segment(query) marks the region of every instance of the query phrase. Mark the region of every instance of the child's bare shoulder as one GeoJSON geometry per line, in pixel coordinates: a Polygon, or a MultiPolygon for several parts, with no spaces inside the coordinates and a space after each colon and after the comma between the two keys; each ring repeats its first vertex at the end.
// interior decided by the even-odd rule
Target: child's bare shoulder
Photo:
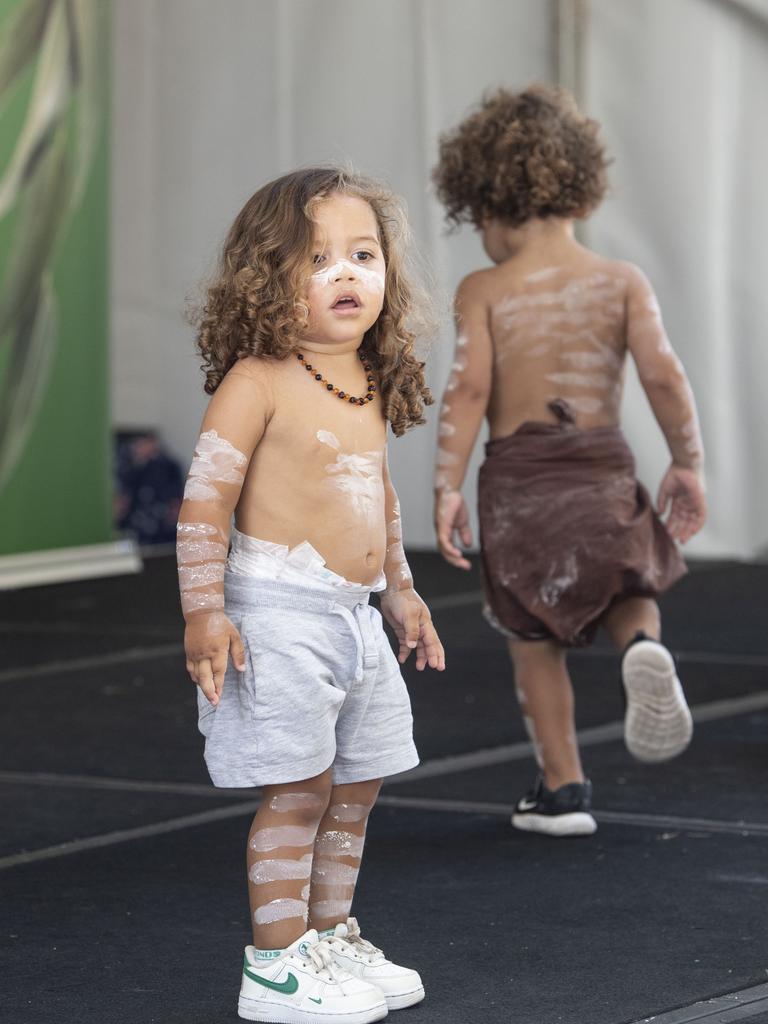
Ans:
{"type": "Polygon", "coordinates": [[[225,398],[230,405],[239,404],[251,411],[261,410],[270,414],[274,406],[275,382],[275,360],[250,355],[238,359],[226,373],[216,393],[221,398],[225,398]]]}
{"type": "Polygon", "coordinates": [[[248,355],[237,360],[225,375],[225,380],[231,377],[240,377],[250,381],[257,386],[266,387],[271,387],[274,379],[275,365],[275,360],[262,356],[248,355]]]}
{"type": "Polygon", "coordinates": [[[467,274],[458,285],[456,293],[457,306],[486,304],[491,302],[498,286],[495,276],[496,268],[484,268],[467,274]]]}
{"type": "Polygon", "coordinates": [[[646,275],[639,266],[629,261],[621,260],[604,260],[606,271],[623,282],[629,291],[646,290],[650,287],[650,283],[646,275]]]}

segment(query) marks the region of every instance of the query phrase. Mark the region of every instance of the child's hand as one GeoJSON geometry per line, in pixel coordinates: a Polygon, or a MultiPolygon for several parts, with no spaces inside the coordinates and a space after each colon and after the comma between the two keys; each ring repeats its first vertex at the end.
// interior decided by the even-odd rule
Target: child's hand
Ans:
{"type": "Polygon", "coordinates": [[[243,643],[237,630],[222,611],[191,616],[185,630],[186,667],[192,679],[200,688],[212,705],[218,705],[230,652],[236,669],[241,672],[245,670],[245,659],[243,643]]]}
{"type": "Polygon", "coordinates": [[[381,611],[396,633],[399,643],[398,659],[401,664],[405,662],[413,649],[416,648],[416,669],[422,671],[428,663],[431,668],[443,671],[445,667],[445,659],[444,650],[433,624],[426,604],[411,587],[397,591],[386,591],[381,598],[381,611]]]}
{"type": "Polygon", "coordinates": [[[672,538],[684,544],[701,529],[706,519],[706,502],[703,476],[699,471],[679,466],[673,463],[667,471],[661,483],[657,501],[658,514],[663,518],[669,507],[669,513],[666,519],[666,526],[672,538]]]}
{"type": "Polygon", "coordinates": [[[463,556],[462,552],[454,543],[454,536],[456,532],[465,548],[472,544],[472,535],[469,523],[469,514],[463,497],[458,490],[444,490],[436,493],[435,508],[435,527],[438,539],[439,550],[445,560],[456,567],[467,570],[471,570],[471,563],[463,556]]]}

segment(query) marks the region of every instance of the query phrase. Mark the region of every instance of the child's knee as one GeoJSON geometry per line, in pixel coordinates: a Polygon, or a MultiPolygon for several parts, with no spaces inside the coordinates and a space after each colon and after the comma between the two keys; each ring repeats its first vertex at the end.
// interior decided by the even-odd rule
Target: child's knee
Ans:
{"type": "Polygon", "coordinates": [[[351,821],[353,814],[360,818],[367,818],[377,799],[382,783],[382,779],[376,779],[363,782],[334,787],[330,809],[331,816],[336,817],[342,815],[351,821]]]}
{"type": "Polygon", "coordinates": [[[290,815],[292,821],[310,826],[317,826],[325,815],[331,798],[332,788],[331,774],[329,772],[310,780],[272,787],[265,789],[264,803],[269,811],[278,814],[290,815]]]}

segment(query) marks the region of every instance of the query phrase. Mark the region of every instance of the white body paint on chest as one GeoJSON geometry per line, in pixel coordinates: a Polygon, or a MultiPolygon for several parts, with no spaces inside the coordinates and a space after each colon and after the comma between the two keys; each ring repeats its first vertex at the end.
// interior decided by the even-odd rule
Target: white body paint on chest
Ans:
{"type": "Polygon", "coordinates": [[[341,445],[337,437],[329,431],[319,430],[316,435],[318,440],[337,452],[335,461],[328,463],[325,469],[329,477],[327,483],[346,498],[357,514],[372,521],[382,515],[384,498],[383,475],[383,451],[370,451],[359,453],[345,453],[341,451],[341,445]]]}

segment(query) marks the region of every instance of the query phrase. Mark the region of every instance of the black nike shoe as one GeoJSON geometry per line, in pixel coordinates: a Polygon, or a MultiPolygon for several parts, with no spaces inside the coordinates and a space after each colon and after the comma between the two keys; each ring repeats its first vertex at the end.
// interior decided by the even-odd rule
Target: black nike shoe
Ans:
{"type": "Polygon", "coordinates": [[[593,834],[597,828],[596,821],[590,812],[591,806],[592,787],[589,779],[582,783],[568,783],[551,792],[544,784],[543,778],[539,778],[534,789],[518,802],[511,820],[513,826],[524,831],[535,832],[557,837],[593,834]]]}

